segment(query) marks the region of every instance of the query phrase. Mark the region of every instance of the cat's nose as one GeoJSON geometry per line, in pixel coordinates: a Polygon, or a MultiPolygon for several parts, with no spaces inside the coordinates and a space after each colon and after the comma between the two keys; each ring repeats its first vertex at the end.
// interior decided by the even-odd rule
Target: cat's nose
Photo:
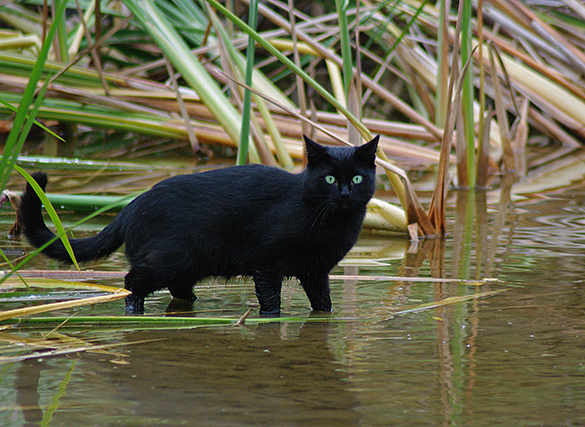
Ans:
{"type": "Polygon", "coordinates": [[[341,198],[345,199],[349,198],[350,194],[350,190],[348,186],[342,186],[340,192],[340,194],[341,198]]]}

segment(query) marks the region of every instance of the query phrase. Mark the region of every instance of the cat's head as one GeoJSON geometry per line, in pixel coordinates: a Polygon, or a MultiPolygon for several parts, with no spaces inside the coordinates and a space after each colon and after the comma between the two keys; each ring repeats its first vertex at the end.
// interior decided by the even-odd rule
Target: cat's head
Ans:
{"type": "Polygon", "coordinates": [[[375,192],[375,155],[378,145],[379,135],[365,145],[354,147],[326,146],[318,144],[305,136],[305,141],[308,159],[307,170],[306,191],[309,198],[317,203],[326,205],[335,210],[357,210],[362,211],[375,192]]]}

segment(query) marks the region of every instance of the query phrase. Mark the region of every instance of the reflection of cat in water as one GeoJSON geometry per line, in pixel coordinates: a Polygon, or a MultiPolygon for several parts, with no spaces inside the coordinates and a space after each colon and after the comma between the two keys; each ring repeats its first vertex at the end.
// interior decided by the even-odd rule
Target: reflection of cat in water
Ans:
{"type": "MultiPolygon", "coordinates": [[[[83,402],[92,402],[86,387],[90,387],[91,393],[101,404],[131,410],[144,425],[157,424],[154,420],[162,420],[169,425],[179,425],[187,420],[197,420],[191,424],[200,427],[271,426],[298,426],[357,427],[364,414],[354,408],[360,407],[358,388],[352,381],[351,368],[339,359],[337,343],[345,337],[338,333],[338,324],[332,323],[309,322],[305,324],[280,322],[242,328],[197,328],[189,330],[139,331],[123,335],[125,340],[144,343],[124,347],[127,358],[113,369],[91,355],[84,355],[83,368],[96,373],[83,384],[83,402]]],[[[72,416],[71,411],[62,411],[61,417],[72,416]]]]}
{"type": "MultiPolygon", "coordinates": [[[[379,137],[359,147],[325,147],[305,137],[308,159],[307,167],[301,174],[292,174],[280,169],[257,165],[238,166],[166,179],[135,199],[105,228],[93,237],[70,240],[76,259],[81,262],[105,257],[123,244],[131,268],[125,279],[125,287],[133,293],[126,300],[126,311],[133,313],[143,313],[145,296],[157,290],[167,287],[174,297],[190,300],[196,299],[192,289],[196,282],[211,276],[231,277],[241,275],[253,277],[261,314],[279,315],[281,283],[284,277],[298,277],[309,299],[313,310],[330,312],[331,308],[328,273],[345,255],[356,242],[364,219],[367,204],[375,190],[375,155],[379,137]]],[[[33,246],[39,247],[55,237],[46,226],[42,216],[40,199],[28,184],[19,207],[18,216],[25,235],[33,246]]],[[[47,256],[66,262],[72,262],[61,241],[57,239],[43,251],[47,256]]],[[[32,176],[44,190],[47,183],[47,174],[37,173],[32,176]]]]}

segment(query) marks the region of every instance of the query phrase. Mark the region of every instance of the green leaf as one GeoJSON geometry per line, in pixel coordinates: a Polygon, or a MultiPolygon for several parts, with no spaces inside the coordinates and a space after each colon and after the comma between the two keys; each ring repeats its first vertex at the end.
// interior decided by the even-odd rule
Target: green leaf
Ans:
{"type": "Polygon", "coordinates": [[[57,234],[60,236],[61,240],[73,263],[79,271],[80,268],[75,257],[71,244],[67,236],[64,228],[53,206],[37,182],[23,169],[19,165],[14,165],[14,167],[28,182],[39,197],[57,230],[57,234]]]}
{"type": "Polygon", "coordinates": [[[310,85],[332,105],[344,115],[358,130],[363,137],[368,141],[372,139],[370,131],[352,114],[323,87],[278,50],[267,40],[247,25],[239,18],[228,10],[216,0],[205,0],[219,11],[243,31],[250,36],[260,45],[310,85]]]}
{"type": "MultiPolygon", "coordinates": [[[[41,128],[55,138],[56,138],[64,142],[66,141],[61,137],[48,128],[42,123],[38,121],[35,119],[33,119],[33,123],[41,128]]],[[[8,108],[9,109],[16,113],[19,110],[13,106],[9,103],[4,100],[5,99],[0,98],[0,104],[2,104],[8,108]]],[[[28,120],[30,117],[28,114],[26,117],[28,120]]]]}
{"type": "MultiPolygon", "coordinates": [[[[64,0],[60,2],[56,1],[55,10],[56,8],[55,17],[46,36],[42,47],[38,54],[36,62],[32,71],[29,76],[29,80],[13,122],[13,126],[8,136],[0,165],[0,190],[4,189],[11,169],[26,138],[32,124],[25,126],[25,120],[29,119],[34,119],[34,113],[28,113],[29,109],[34,99],[38,81],[39,81],[53,41],[66,7],[67,1],[64,0]]],[[[42,96],[37,97],[37,105],[36,110],[38,110],[42,96]]]]}
{"type": "MultiPolygon", "coordinates": [[[[197,93],[216,119],[226,131],[235,144],[239,144],[241,128],[241,116],[222,92],[215,81],[190,51],[185,42],[156,6],[156,2],[148,0],[125,0],[124,2],[165,55],[181,74],[184,79],[197,93]]],[[[259,162],[256,152],[250,151],[250,155],[255,154],[254,161],[259,162]]]]}

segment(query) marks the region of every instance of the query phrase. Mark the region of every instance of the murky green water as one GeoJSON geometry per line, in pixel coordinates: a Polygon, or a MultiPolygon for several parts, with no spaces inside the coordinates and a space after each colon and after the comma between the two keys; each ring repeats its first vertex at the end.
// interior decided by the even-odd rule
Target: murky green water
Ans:
{"type": "MultiPolygon", "coordinates": [[[[351,277],[333,282],[334,318],[333,322],[298,322],[176,330],[117,332],[63,330],[72,336],[123,345],[101,353],[76,353],[0,365],[0,426],[36,425],[42,422],[52,426],[156,426],[161,425],[218,426],[446,426],[585,426],[585,193],[572,192],[548,198],[509,202],[506,195],[495,194],[495,203],[487,207],[480,194],[473,201],[461,193],[450,214],[450,235],[446,240],[430,241],[415,247],[404,240],[369,236],[361,240],[351,257],[332,273],[351,277]],[[498,282],[467,283],[431,281],[353,280],[355,274],[363,275],[450,278],[495,278],[498,282]],[[466,301],[400,314],[396,312],[452,297],[467,297],[466,301]],[[492,291],[503,291],[480,299],[471,296],[492,291]],[[477,209],[476,222],[469,221],[471,209],[477,209]]],[[[237,281],[226,284],[211,282],[197,289],[196,315],[238,318],[255,300],[252,283],[237,281]]],[[[302,290],[292,281],[283,288],[285,315],[309,318],[308,304],[302,290]]],[[[123,301],[77,310],[84,314],[122,314],[123,301]]],[[[171,296],[161,292],[147,301],[147,313],[164,313],[171,296]]],[[[34,334],[30,330],[8,329],[0,332],[3,339],[34,334]]],[[[117,256],[98,268],[121,269],[124,261],[117,256]]],[[[35,268],[58,267],[51,262],[39,260],[35,268]]],[[[0,303],[0,309],[14,308],[15,304],[0,303]]],[[[3,249],[11,245],[4,239],[3,249]]]]}

